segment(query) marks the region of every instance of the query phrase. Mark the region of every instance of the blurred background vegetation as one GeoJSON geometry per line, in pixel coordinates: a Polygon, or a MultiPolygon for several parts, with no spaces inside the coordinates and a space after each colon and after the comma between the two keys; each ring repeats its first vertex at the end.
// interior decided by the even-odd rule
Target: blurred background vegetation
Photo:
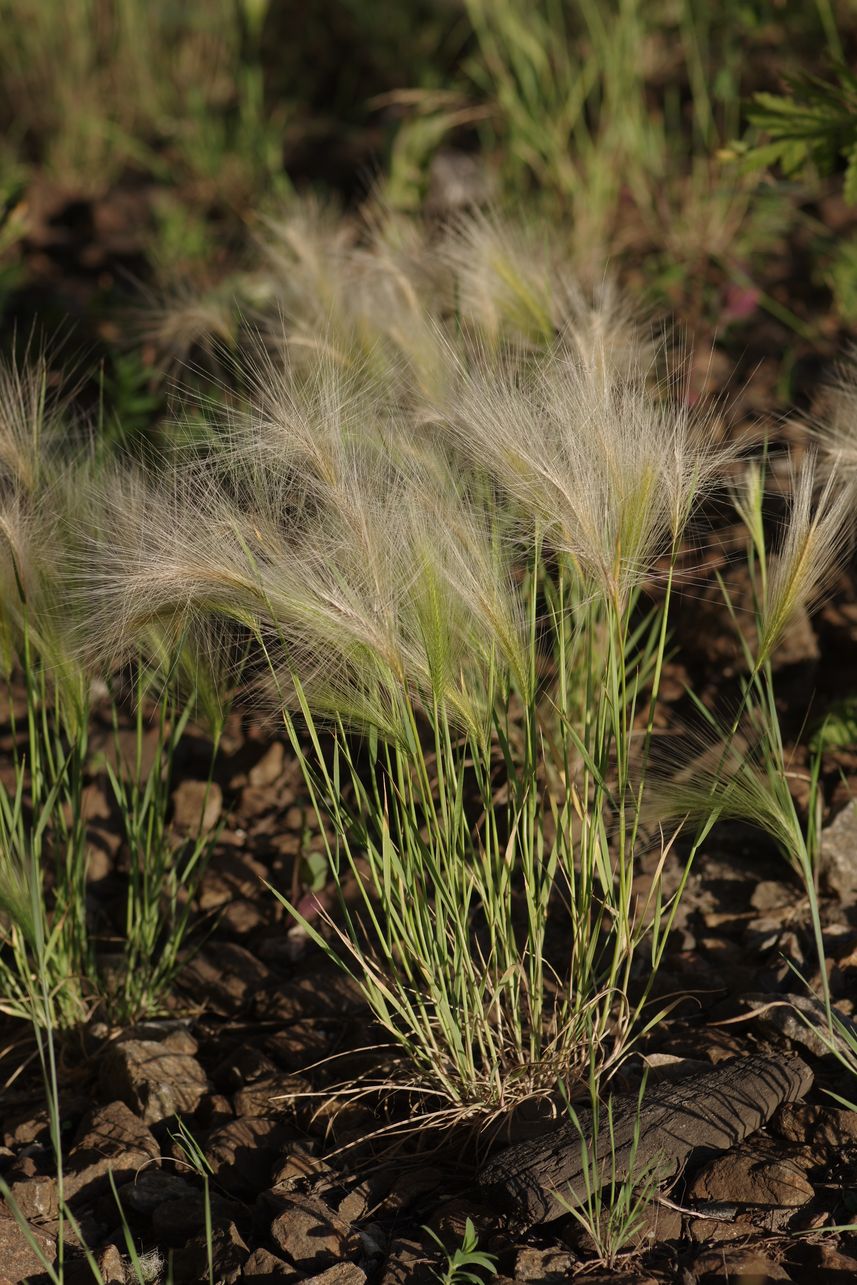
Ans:
{"type": "MultiPolygon", "coordinates": [[[[208,312],[241,295],[236,275],[248,269],[268,219],[285,216],[313,193],[354,220],[378,202],[420,220],[447,220],[474,204],[507,210],[560,233],[583,281],[601,279],[607,265],[641,301],[722,349],[740,370],[762,372],[758,398],[774,407],[811,394],[816,370],[846,343],[857,320],[857,85],[848,68],[857,48],[857,1],[843,0],[312,0],[38,0],[0,0],[0,330],[7,346],[36,325],[49,337],[63,331],[65,363],[71,351],[98,374],[81,385],[103,422],[142,432],[161,415],[167,395],[149,317],[163,324],[165,298],[208,312]]],[[[200,364],[192,341],[181,351],[182,364],[200,364]]],[[[706,378],[716,386],[719,366],[709,358],[706,378]]]]}

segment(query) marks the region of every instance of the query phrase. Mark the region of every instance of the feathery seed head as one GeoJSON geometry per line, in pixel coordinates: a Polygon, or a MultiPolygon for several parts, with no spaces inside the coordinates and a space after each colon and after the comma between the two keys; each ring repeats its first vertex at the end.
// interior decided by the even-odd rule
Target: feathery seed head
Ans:
{"type": "Polygon", "coordinates": [[[760,667],[767,661],[796,613],[813,605],[828,586],[853,529],[853,502],[850,490],[844,489],[835,477],[828,477],[815,501],[817,476],[816,457],[810,454],[793,481],[788,518],[781,547],[767,578],[761,609],[761,628],[755,664],[760,667]]]}
{"type": "Polygon", "coordinates": [[[643,380],[582,366],[566,353],[555,350],[532,370],[525,368],[460,370],[455,404],[446,417],[456,441],[477,468],[488,470],[557,547],[570,554],[603,590],[620,596],[647,574],[655,558],[679,540],[695,502],[724,466],[723,452],[715,448],[705,421],[692,416],[687,406],[671,406],[649,393],[643,380]]]}

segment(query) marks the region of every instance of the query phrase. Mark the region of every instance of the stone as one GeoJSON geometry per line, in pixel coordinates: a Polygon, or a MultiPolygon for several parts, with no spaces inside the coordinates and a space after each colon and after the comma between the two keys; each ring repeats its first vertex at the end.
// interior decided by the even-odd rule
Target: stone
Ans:
{"type": "Polygon", "coordinates": [[[272,1168],[282,1151],[287,1136],[279,1121],[263,1118],[249,1118],[231,1121],[217,1129],[210,1135],[206,1149],[206,1156],[220,1185],[231,1194],[257,1193],[269,1185],[272,1168]]]}
{"type": "Polygon", "coordinates": [[[697,1199],[719,1202],[791,1208],[801,1207],[814,1197],[814,1189],[807,1179],[799,1160],[807,1158],[787,1152],[770,1139],[758,1138],[743,1144],[707,1163],[695,1176],[689,1187],[690,1194],[697,1199]]]}
{"type": "Polygon", "coordinates": [[[804,1143],[809,1147],[814,1159],[818,1161],[835,1159],[844,1151],[857,1151],[857,1112],[831,1106],[800,1103],[789,1103],[780,1108],[772,1124],[779,1136],[793,1143],[804,1143]]]}
{"type": "Polygon", "coordinates": [[[179,984],[202,1004],[207,1012],[222,1016],[236,1016],[251,1004],[255,1007],[257,999],[272,983],[272,975],[269,969],[253,954],[236,942],[220,942],[217,946],[201,951],[186,964],[179,976],[179,984]]]}
{"type": "Polygon", "coordinates": [[[822,878],[831,891],[835,892],[846,904],[853,904],[857,891],[857,799],[852,799],[821,833],[819,869],[822,878]]]}
{"type": "Polygon", "coordinates": [[[366,1003],[357,983],[333,963],[321,962],[311,972],[285,984],[278,985],[276,989],[265,993],[255,1004],[257,1015],[285,1023],[307,1018],[327,1018],[338,1022],[348,1017],[364,1016],[367,1012],[366,1003]]]}
{"type": "Polygon", "coordinates": [[[280,741],[273,741],[253,767],[249,770],[248,777],[249,786],[257,788],[271,786],[277,782],[283,775],[285,763],[285,745],[280,741]]]}
{"type": "Polygon", "coordinates": [[[238,899],[229,901],[223,909],[219,919],[219,929],[225,934],[231,934],[238,937],[247,936],[255,931],[266,922],[265,916],[257,904],[251,901],[238,899]]]}
{"type": "MultiPolygon", "coordinates": [[[[249,1256],[249,1249],[241,1237],[235,1224],[231,1222],[227,1225],[214,1227],[211,1238],[211,1256],[214,1281],[219,1285],[232,1285],[241,1278],[243,1267],[249,1256]]],[[[209,1247],[203,1232],[172,1255],[172,1278],[175,1285],[192,1285],[209,1279],[209,1247]]]]}
{"type": "Polygon", "coordinates": [[[164,1202],[181,1202],[193,1198],[197,1190],[184,1178],[167,1170],[153,1169],[142,1170],[133,1181],[120,1188],[118,1192],[123,1209],[127,1208],[140,1215],[149,1216],[164,1202]]]}
{"type": "Polygon", "coordinates": [[[27,1222],[48,1223],[57,1219],[59,1212],[56,1179],[46,1175],[27,1177],[23,1180],[8,1182],[12,1205],[27,1222]]]}
{"type": "Polygon", "coordinates": [[[319,1061],[328,1054],[332,1046],[334,1037],[331,1032],[314,1019],[302,1019],[268,1037],[265,1042],[265,1050],[288,1072],[300,1072],[305,1068],[319,1061]]]}
{"type": "Polygon", "coordinates": [[[410,1166],[403,1168],[397,1176],[386,1198],[386,1203],[389,1208],[402,1212],[410,1208],[419,1198],[439,1190],[444,1186],[445,1178],[442,1171],[424,1163],[418,1168],[410,1166]]]}
{"type": "Polygon", "coordinates": [[[438,1275],[435,1269],[436,1259],[428,1254],[423,1245],[416,1241],[401,1239],[393,1242],[379,1285],[437,1285],[438,1275]]]}
{"type": "Polygon", "coordinates": [[[725,1246],[709,1249],[703,1249],[693,1261],[694,1279],[701,1285],[720,1285],[724,1282],[738,1282],[742,1285],[764,1285],[771,1281],[792,1281],[790,1275],[780,1264],[749,1248],[725,1246]]]}
{"type": "Polygon", "coordinates": [[[75,1200],[76,1205],[97,1199],[108,1192],[110,1187],[109,1176],[111,1172],[117,1186],[128,1183],[139,1174],[151,1182],[153,1174],[163,1182],[167,1177],[147,1168],[160,1157],[160,1149],[152,1133],[122,1101],[115,1101],[105,1106],[95,1108],[82,1121],[64,1167],[64,1188],[66,1199],[75,1200]]]}
{"type": "Polygon", "coordinates": [[[118,1042],[122,1043],[128,1040],[145,1040],[161,1043],[168,1051],[196,1056],[199,1047],[198,1042],[184,1023],[170,1019],[142,1022],[127,1030],[118,1042]]]}
{"type": "Polygon", "coordinates": [[[779,881],[771,880],[762,880],[756,886],[750,900],[752,907],[762,912],[767,912],[793,907],[795,900],[794,893],[787,885],[779,881]]]}
{"type": "Polygon", "coordinates": [[[101,1250],[97,1261],[104,1285],[125,1285],[126,1279],[126,1273],[125,1264],[120,1251],[117,1245],[110,1243],[101,1250]]]}
{"type": "Polygon", "coordinates": [[[359,1235],[322,1201],[314,1197],[283,1194],[278,1197],[278,1212],[271,1223],[270,1237],[277,1250],[300,1271],[310,1274],[317,1274],[357,1254],[360,1248],[359,1235]]]}
{"type": "Polygon", "coordinates": [[[307,1094],[307,1085],[305,1080],[286,1074],[279,1074],[257,1080],[236,1092],[233,1099],[235,1112],[238,1117],[259,1117],[276,1118],[286,1116],[294,1116],[296,1099],[307,1094]]]}
{"type": "Polygon", "coordinates": [[[224,1094],[243,1089],[247,1084],[275,1075],[277,1071],[275,1064],[254,1044],[241,1044],[231,1051],[219,1062],[212,1072],[212,1079],[217,1089],[224,1094]]]}
{"type": "Polygon", "coordinates": [[[332,1172],[330,1167],[324,1159],[316,1155],[312,1149],[304,1142],[296,1141],[288,1146],[286,1157],[273,1174],[272,1186],[289,1190],[303,1185],[309,1180],[316,1180],[332,1172]]]}
{"type": "Polygon", "coordinates": [[[453,1199],[445,1202],[435,1209],[427,1225],[443,1244],[448,1252],[452,1252],[460,1245],[465,1234],[468,1220],[472,1223],[479,1238],[491,1229],[495,1221],[495,1214],[485,1206],[461,1199],[453,1199]]]}
{"type": "Polygon", "coordinates": [[[188,834],[206,833],[214,829],[221,817],[223,806],[223,798],[220,786],[215,781],[183,780],[172,794],[173,816],[173,824],[175,828],[188,834]]]}
{"type": "Polygon", "coordinates": [[[194,1056],[173,1052],[159,1042],[130,1040],[113,1045],[107,1052],[101,1065],[100,1082],[103,1090],[118,1096],[148,1124],[158,1123],[177,1114],[192,1115],[209,1086],[204,1070],[194,1056]]]}
{"type": "Polygon", "coordinates": [[[31,1247],[15,1219],[0,1213],[0,1285],[20,1285],[20,1282],[49,1280],[45,1260],[52,1268],[56,1257],[56,1245],[54,1237],[34,1227],[28,1229],[43,1258],[31,1247]]]}
{"type": "MultiPolygon", "coordinates": [[[[823,1058],[829,1051],[826,1029],[827,1018],[824,1006],[817,996],[782,992],[771,994],[747,994],[746,1004],[753,1010],[760,1025],[767,1032],[775,1032],[792,1043],[808,1050],[814,1056],[823,1058]]],[[[834,1005],[833,1012],[836,1019],[857,1038],[857,1027],[846,1013],[834,1005]]]]}
{"type": "Polygon", "coordinates": [[[277,801],[268,787],[254,786],[247,784],[241,791],[238,810],[241,816],[246,822],[259,817],[277,807],[277,801]]]}
{"type": "Polygon", "coordinates": [[[262,1247],[252,1253],[244,1265],[243,1272],[244,1278],[252,1278],[257,1285],[267,1285],[276,1282],[294,1282],[302,1279],[295,1270],[283,1260],[262,1247]]]}
{"type": "MultiPolygon", "coordinates": [[[[205,1227],[205,1196],[202,1190],[190,1187],[189,1192],[179,1199],[171,1199],[159,1203],[151,1213],[151,1226],[156,1241],[160,1247],[179,1248],[200,1234],[200,1230],[205,1227]]],[[[241,1207],[232,1201],[228,1201],[215,1192],[209,1192],[209,1208],[213,1227],[227,1225],[241,1213],[241,1207]]]]}
{"type": "Polygon", "coordinates": [[[852,1282],[857,1281],[857,1258],[845,1252],[827,1239],[823,1239],[814,1249],[818,1256],[817,1265],[818,1279],[824,1282],[852,1282]]]}
{"type": "Polygon", "coordinates": [[[305,1278],[308,1285],[357,1285],[364,1285],[367,1279],[366,1274],[359,1266],[350,1262],[342,1262],[331,1267],[321,1273],[310,1278],[305,1278]]]}
{"type": "Polygon", "coordinates": [[[27,1109],[22,1118],[17,1118],[9,1111],[4,1121],[4,1144],[17,1153],[21,1148],[34,1143],[48,1147],[50,1146],[50,1123],[47,1108],[27,1109]]]}
{"type": "Polygon", "coordinates": [[[201,910],[208,911],[229,906],[235,899],[254,900],[270,872],[265,866],[247,853],[232,852],[218,849],[213,861],[206,869],[198,893],[198,902],[201,910]]]}
{"type": "Polygon", "coordinates": [[[577,1261],[577,1256],[568,1251],[557,1248],[543,1248],[527,1247],[518,1251],[515,1261],[514,1272],[514,1280],[524,1282],[551,1282],[567,1279],[577,1261]]]}

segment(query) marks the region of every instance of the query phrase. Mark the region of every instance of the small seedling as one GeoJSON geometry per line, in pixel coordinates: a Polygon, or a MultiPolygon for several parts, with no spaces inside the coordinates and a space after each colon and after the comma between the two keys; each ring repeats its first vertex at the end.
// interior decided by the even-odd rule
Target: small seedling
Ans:
{"type": "Polygon", "coordinates": [[[583,1187],[580,1191],[569,1189],[567,1194],[557,1193],[558,1198],[592,1241],[598,1258],[608,1269],[613,1270],[622,1257],[637,1246],[648,1221],[649,1211],[661,1180],[658,1158],[642,1163],[638,1162],[641,1133],[641,1113],[645,1090],[645,1076],[638,1097],[631,1147],[627,1155],[620,1155],[615,1133],[614,1100],[608,1097],[606,1108],[608,1145],[606,1154],[598,1154],[596,1144],[602,1112],[595,1081],[591,1086],[591,1117],[587,1128],[571,1104],[567,1108],[569,1116],[579,1135],[582,1163],[583,1187]]]}
{"type": "Polygon", "coordinates": [[[446,1256],[446,1268],[441,1272],[435,1272],[436,1279],[443,1285],[482,1285],[483,1276],[477,1272],[497,1275],[496,1257],[478,1249],[478,1237],[472,1221],[469,1216],[466,1220],[461,1245],[452,1252],[448,1251],[440,1237],[429,1228],[423,1228],[443,1251],[446,1256]]]}

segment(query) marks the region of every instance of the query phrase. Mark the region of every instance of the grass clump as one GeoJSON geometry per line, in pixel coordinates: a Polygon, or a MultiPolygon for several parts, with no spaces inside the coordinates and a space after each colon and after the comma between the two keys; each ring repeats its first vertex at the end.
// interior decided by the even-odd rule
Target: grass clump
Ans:
{"type": "Polygon", "coordinates": [[[707,424],[647,389],[648,367],[630,363],[626,329],[611,347],[613,314],[594,309],[581,344],[572,330],[541,358],[505,347],[491,354],[450,329],[438,339],[446,387],[431,397],[412,372],[393,393],[368,375],[364,348],[351,348],[347,364],[326,349],[275,373],[261,408],[211,436],[211,450],[141,504],[129,538],[123,492],[115,487],[87,581],[92,618],[102,619],[107,650],[145,647],[147,635],[182,636],[212,619],[254,639],[263,662],[259,686],[283,718],[326,832],[333,879],[356,878],[358,904],[324,929],[304,921],[308,934],[352,974],[397,1053],[393,1078],[424,1093],[428,1113],[485,1114],[588,1074],[593,1055],[600,1069],[616,1066],[638,1030],[648,988],[629,998],[636,957],[656,970],[677,899],[664,896],[658,876],[672,841],[658,838],[662,858],[651,891],[640,901],[633,887],[636,858],[651,841],[640,825],[678,551],[695,506],[725,464],[707,424]],[[647,606],[646,589],[657,582],[660,605],[647,606]]]}
{"type": "MultiPolygon", "coordinates": [[[[125,1021],[158,1009],[178,967],[190,925],[190,899],[213,843],[210,834],[178,843],[169,830],[171,763],[192,711],[212,702],[200,679],[202,659],[184,639],[173,652],[157,651],[151,638],[148,666],[135,665],[132,687],[136,711],[135,762],[127,763],[118,745],[126,691],[109,671],[90,668],[80,640],[88,626],[73,589],[75,572],[98,525],[98,513],[84,497],[94,495],[100,468],[87,440],[59,401],[48,394],[47,361],[39,357],[0,368],[0,650],[6,712],[12,739],[12,780],[0,785],[0,1009],[46,1030],[75,1028],[101,1007],[110,1018],[125,1021]],[[126,915],[118,951],[110,949],[108,926],[94,918],[88,891],[90,852],[87,794],[101,768],[118,812],[128,860],[126,915]],[[116,731],[115,763],[99,767],[90,750],[90,729],[96,701],[103,703],[116,731]],[[154,758],[144,780],[141,746],[147,733],[144,707],[155,708],[154,758]],[[154,687],[156,661],[163,679],[154,687]]],[[[222,724],[213,713],[214,751],[222,724]]]]}
{"type": "Polygon", "coordinates": [[[582,1187],[557,1193],[558,1198],[591,1242],[599,1263],[609,1270],[615,1270],[624,1259],[640,1248],[646,1230],[649,1225],[652,1206],[664,1177],[664,1163],[656,1157],[644,1163],[640,1160],[641,1118],[646,1082],[644,1077],[637,1100],[634,1127],[628,1152],[620,1157],[615,1132],[615,1108],[612,1096],[602,1105],[594,1081],[591,1086],[590,1105],[584,1120],[570,1103],[567,1108],[569,1117],[580,1138],[580,1151],[582,1163],[582,1187]],[[599,1155],[596,1141],[606,1130],[606,1152],[599,1155]]]}
{"type": "Polygon", "coordinates": [[[23,0],[1,0],[0,16],[6,36],[0,56],[2,75],[0,110],[8,121],[8,140],[27,163],[36,159],[50,178],[96,196],[129,171],[148,173],[163,184],[178,180],[242,200],[264,187],[282,185],[281,131],[289,110],[284,100],[273,109],[264,103],[261,40],[268,0],[221,0],[177,6],[159,0],[145,5],[138,0],[72,0],[67,5],[48,0],[34,8],[23,0]]]}

